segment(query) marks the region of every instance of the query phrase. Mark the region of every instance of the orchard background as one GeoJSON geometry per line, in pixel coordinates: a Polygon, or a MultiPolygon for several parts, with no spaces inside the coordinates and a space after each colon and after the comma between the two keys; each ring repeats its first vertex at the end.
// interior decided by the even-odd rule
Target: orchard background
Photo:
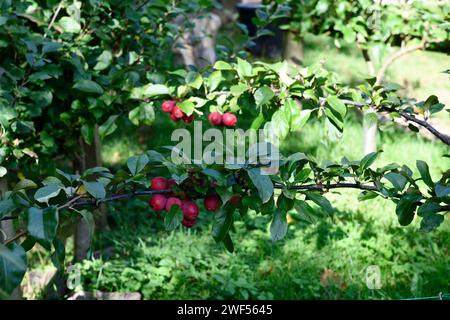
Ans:
{"type": "MultiPolygon", "coordinates": [[[[449,30],[450,6],[444,1],[280,1],[246,2],[202,0],[188,1],[7,0],[0,3],[0,241],[0,298],[5,299],[194,299],[393,299],[438,296],[449,291],[450,136],[449,30]],[[169,140],[174,129],[192,130],[197,122],[224,133],[227,128],[258,129],[278,134],[282,158],[279,171],[265,176],[259,163],[221,164],[176,164],[171,156],[176,142],[169,140]],[[366,282],[374,265],[380,279],[375,287],[366,282]]],[[[249,148],[249,154],[261,159],[271,155],[269,151],[249,148]]]]}

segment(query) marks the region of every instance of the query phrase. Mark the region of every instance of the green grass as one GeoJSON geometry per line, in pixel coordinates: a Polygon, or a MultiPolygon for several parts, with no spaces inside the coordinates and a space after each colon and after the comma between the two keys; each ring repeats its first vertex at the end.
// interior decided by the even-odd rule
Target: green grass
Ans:
{"type": "Polygon", "coordinates": [[[102,246],[115,246],[114,258],[88,260],[81,265],[83,288],[87,290],[118,291],[140,291],[145,299],[398,299],[412,297],[436,295],[440,292],[448,292],[448,270],[449,224],[430,234],[419,233],[416,225],[401,229],[392,217],[392,211],[383,219],[378,218],[385,213],[378,209],[391,209],[374,201],[358,207],[351,196],[345,195],[334,202],[338,208],[334,220],[324,219],[312,225],[301,223],[290,226],[288,235],[282,242],[272,243],[267,227],[270,218],[251,213],[245,218],[236,223],[232,237],[236,246],[236,253],[228,254],[221,245],[215,243],[210,234],[211,214],[201,213],[198,226],[191,230],[181,229],[171,233],[162,231],[161,220],[148,210],[144,201],[125,204],[119,208],[112,209],[118,229],[102,235],[102,246]],[[369,265],[379,266],[381,273],[381,290],[369,290],[365,284],[365,272],[369,265]],[[325,282],[323,278],[326,272],[333,275],[325,282]],[[343,205],[349,201],[354,205],[343,205]]]}

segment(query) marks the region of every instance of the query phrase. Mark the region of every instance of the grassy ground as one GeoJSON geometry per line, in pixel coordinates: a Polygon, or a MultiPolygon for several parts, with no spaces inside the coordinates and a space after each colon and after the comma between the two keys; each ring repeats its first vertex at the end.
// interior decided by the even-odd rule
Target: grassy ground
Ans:
{"type": "MultiPolygon", "coordinates": [[[[407,96],[419,99],[425,99],[430,95],[435,94],[445,105],[450,106],[450,86],[449,75],[442,72],[450,68],[450,56],[438,52],[420,51],[416,51],[397,60],[388,70],[386,76],[387,81],[398,83],[403,86],[403,93],[407,96]]],[[[367,67],[360,52],[356,46],[352,44],[342,44],[341,48],[337,49],[332,40],[325,36],[306,36],[305,41],[304,61],[306,65],[320,61],[323,61],[325,66],[329,69],[337,72],[342,79],[344,83],[359,84],[361,80],[368,77],[367,67]]],[[[375,66],[379,69],[380,64],[379,60],[375,60],[375,66]]],[[[396,50],[395,48],[383,55],[386,56],[391,52],[396,50]]]]}
{"type": "MultiPolygon", "coordinates": [[[[448,255],[450,228],[448,221],[436,232],[429,234],[419,233],[417,222],[406,228],[398,226],[392,203],[378,199],[362,202],[357,202],[357,192],[345,191],[328,195],[336,209],[334,220],[324,218],[313,224],[302,222],[291,225],[287,238],[279,243],[272,243],[268,229],[269,219],[250,212],[248,217],[238,222],[232,236],[236,246],[235,254],[227,254],[221,245],[215,243],[210,235],[211,215],[202,211],[199,226],[190,231],[181,229],[169,234],[162,230],[161,222],[148,208],[144,199],[110,208],[116,228],[95,241],[98,247],[115,247],[113,258],[98,259],[85,262],[82,267],[84,289],[111,291],[140,291],[145,299],[206,299],[210,298],[233,299],[396,299],[434,295],[450,291],[448,277],[450,266],[448,255]],[[381,289],[371,290],[366,285],[366,273],[370,265],[380,269],[381,289]]],[[[448,150],[443,146],[405,132],[386,131],[381,134],[380,143],[385,151],[376,164],[380,166],[390,162],[406,164],[415,170],[415,159],[420,158],[430,163],[431,174],[435,177],[450,165],[450,161],[440,157],[448,150]]],[[[343,155],[353,159],[361,156],[361,127],[357,121],[350,120],[340,143],[327,142],[321,123],[313,123],[299,133],[291,136],[282,147],[285,152],[301,151],[310,153],[318,159],[339,160],[343,155]]],[[[111,149],[128,150],[116,141],[111,149]]],[[[149,141],[159,140],[156,135],[149,141]]]]}
{"type": "MultiPolygon", "coordinates": [[[[333,219],[324,218],[311,225],[303,222],[290,225],[288,235],[282,242],[272,243],[268,229],[268,217],[258,216],[251,212],[237,223],[232,235],[237,252],[228,254],[221,245],[215,243],[210,234],[212,215],[202,212],[197,226],[191,230],[181,229],[171,233],[163,231],[161,219],[149,210],[145,199],[110,206],[112,229],[95,238],[95,249],[114,248],[113,255],[87,261],[80,265],[82,273],[82,287],[87,290],[120,291],[140,291],[145,299],[215,299],[395,299],[436,295],[440,292],[450,292],[449,280],[450,262],[448,249],[450,245],[450,224],[448,220],[435,232],[429,234],[419,233],[417,220],[407,227],[400,227],[396,219],[393,204],[380,198],[358,203],[356,191],[344,191],[328,195],[337,211],[333,219]],[[381,289],[370,290],[365,283],[368,266],[377,266],[380,270],[381,289]]],[[[441,156],[449,152],[448,148],[408,132],[390,130],[380,133],[379,144],[384,151],[375,165],[380,166],[393,162],[409,165],[418,176],[415,166],[416,158],[428,161],[433,178],[450,167],[450,160],[441,156]]],[[[306,152],[319,160],[339,160],[344,156],[355,160],[362,156],[361,124],[354,117],[350,119],[340,142],[328,142],[321,122],[312,122],[303,131],[291,135],[281,148],[285,153],[299,151],[306,152]]],[[[438,73],[448,67],[448,57],[432,53],[418,53],[396,63],[388,75],[395,79],[404,79],[417,84],[409,88],[418,98],[430,93],[441,92],[448,99],[448,79],[438,73]]],[[[131,127],[125,127],[107,140],[102,151],[105,164],[111,166],[121,166],[129,156],[153,147],[169,144],[168,138],[173,128],[165,119],[159,119],[154,127],[145,132],[138,133],[131,127]]],[[[306,43],[306,63],[312,63],[326,57],[326,65],[342,75],[344,81],[358,83],[365,73],[365,65],[355,48],[345,48],[338,52],[326,38],[307,38],[306,43]]]]}

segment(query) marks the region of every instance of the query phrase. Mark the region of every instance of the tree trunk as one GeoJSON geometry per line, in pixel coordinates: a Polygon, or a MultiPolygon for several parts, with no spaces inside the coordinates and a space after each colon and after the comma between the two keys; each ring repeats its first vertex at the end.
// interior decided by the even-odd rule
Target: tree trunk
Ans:
{"type": "Polygon", "coordinates": [[[287,31],[284,38],[283,43],[283,58],[288,61],[288,62],[298,66],[303,64],[304,60],[304,48],[303,39],[297,37],[291,32],[287,31]]]}
{"type": "MultiPolygon", "coordinates": [[[[377,133],[378,127],[376,123],[370,124],[368,124],[363,118],[363,123],[364,143],[363,150],[365,155],[370,154],[368,153],[376,152],[377,140],[377,133]]],[[[369,110],[363,112],[365,116],[368,112],[375,112],[372,110],[373,111],[369,110]]]]}
{"type": "MultiPolygon", "coordinates": [[[[76,170],[82,172],[89,168],[100,166],[102,165],[101,154],[101,143],[98,131],[98,127],[96,124],[93,143],[90,145],[85,142],[84,139],[80,138],[80,149],[81,153],[78,161],[76,165],[76,170]]],[[[89,231],[89,227],[85,220],[80,218],[79,222],[77,224],[75,232],[75,239],[74,252],[76,261],[80,261],[86,258],[91,242],[89,231]]],[[[99,210],[99,215],[97,215],[96,222],[97,229],[104,230],[107,226],[106,208],[104,205],[100,205],[99,210]]]]}
{"type": "MultiPolygon", "coordinates": [[[[364,155],[367,155],[368,153],[375,152],[377,148],[377,135],[378,127],[376,123],[369,125],[363,119],[363,145],[364,155]]],[[[375,68],[373,62],[370,57],[369,53],[367,49],[362,49],[362,53],[368,69],[368,72],[371,77],[375,77],[376,73],[375,68]]],[[[363,111],[363,116],[370,112],[373,112],[373,110],[363,111]]]]}
{"type": "MultiPolygon", "coordinates": [[[[5,240],[10,238],[14,236],[15,234],[13,220],[7,220],[5,221],[1,221],[1,222],[0,226],[3,232],[2,233],[2,238],[6,236],[5,240]]],[[[6,177],[2,177],[4,178],[0,178],[0,200],[8,190],[8,186],[7,182],[6,177]]],[[[20,285],[15,289],[14,289],[10,297],[11,299],[16,300],[21,300],[22,298],[22,291],[20,285]]]]}

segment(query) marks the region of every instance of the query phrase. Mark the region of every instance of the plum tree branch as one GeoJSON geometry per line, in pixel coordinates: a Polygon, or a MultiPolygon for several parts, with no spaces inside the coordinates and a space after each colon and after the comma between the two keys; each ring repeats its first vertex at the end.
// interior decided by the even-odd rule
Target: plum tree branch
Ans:
{"type": "MultiPolygon", "coordinates": [[[[426,129],[445,144],[450,145],[450,137],[445,134],[440,132],[428,122],[420,119],[409,113],[404,111],[399,111],[392,108],[386,107],[381,107],[378,111],[386,111],[391,113],[394,112],[398,112],[400,115],[402,117],[408,121],[413,122],[417,124],[426,129]]],[[[344,104],[351,105],[361,108],[367,106],[371,106],[371,103],[357,102],[351,100],[341,99],[344,104]]],[[[320,98],[321,102],[327,101],[325,98],[320,98]]]]}
{"type": "Polygon", "coordinates": [[[96,206],[101,203],[105,203],[125,199],[129,199],[138,196],[142,196],[149,195],[167,193],[172,191],[170,190],[144,190],[140,191],[137,191],[129,193],[112,195],[108,197],[101,199],[97,201],[94,199],[86,201],[78,201],[79,199],[74,198],[69,201],[65,204],[57,209],[63,209],[76,207],[81,206],[92,206],[90,205],[96,206]]]}
{"type": "Polygon", "coordinates": [[[17,234],[10,238],[5,240],[3,244],[6,245],[13,242],[23,236],[27,234],[27,231],[23,230],[17,233],[17,234]]]}
{"type": "Polygon", "coordinates": [[[63,0],[62,2],[61,0],[49,24],[46,32],[45,32],[43,37],[46,38],[47,36],[47,32],[50,31],[50,30],[54,24],[59,13],[62,8],[63,4],[63,0]]]}
{"type": "MultiPolygon", "coordinates": [[[[377,187],[375,186],[361,184],[355,183],[337,183],[335,184],[328,184],[330,185],[322,184],[315,184],[303,185],[291,186],[287,188],[290,190],[322,190],[342,188],[349,188],[365,190],[372,191],[379,191],[377,187]]],[[[276,188],[277,188],[282,186],[277,185],[276,188]]]]}
{"type": "MultiPolygon", "coordinates": [[[[325,184],[314,184],[291,186],[287,188],[290,190],[299,191],[303,190],[308,191],[327,191],[331,189],[357,189],[361,190],[379,192],[379,189],[375,186],[370,185],[366,184],[352,183],[336,183],[327,185],[325,184]]],[[[112,195],[103,199],[96,201],[93,199],[89,201],[78,201],[72,202],[70,206],[64,205],[64,208],[70,209],[75,207],[84,206],[96,206],[101,203],[112,202],[118,200],[128,199],[133,198],[137,196],[142,196],[167,193],[171,192],[171,190],[140,190],[142,191],[131,192],[133,193],[120,194],[112,195]]],[[[445,205],[440,207],[439,212],[445,212],[450,211],[450,205],[445,205]]],[[[283,186],[279,184],[275,184],[273,188],[282,190],[283,186]]],[[[399,198],[399,195],[393,197],[399,198]]]]}
{"type": "Polygon", "coordinates": [[[1,218],[0,221],[4,221],[18,219],[18,216],[5,216],[1,218]]]}
{"type": "Polygon", "coordinates": [[[376,77],[376,83],[374,84],[378,85],[382,82],[385,76],[385,74],[388,68],[397,60],[406,54],[414,52],[414,51],[424,49],[426,45],[426,41],[424,39],[421,43],[411,46],[407,47],[403,47],[399,50],[394,53],[385,60],[381,67],[378,71],[376,77]]]}
{"type": "Polygon", "coordinates": [[[427,121],[419,119],[412,115],[408,113],[404,112],[400,112],[400,115],[407,120],[411,122],[413,122],[423,127],[444,143],[448,145],[450,145],[450,137],[440,132],[430,124],[427,121]]]}

